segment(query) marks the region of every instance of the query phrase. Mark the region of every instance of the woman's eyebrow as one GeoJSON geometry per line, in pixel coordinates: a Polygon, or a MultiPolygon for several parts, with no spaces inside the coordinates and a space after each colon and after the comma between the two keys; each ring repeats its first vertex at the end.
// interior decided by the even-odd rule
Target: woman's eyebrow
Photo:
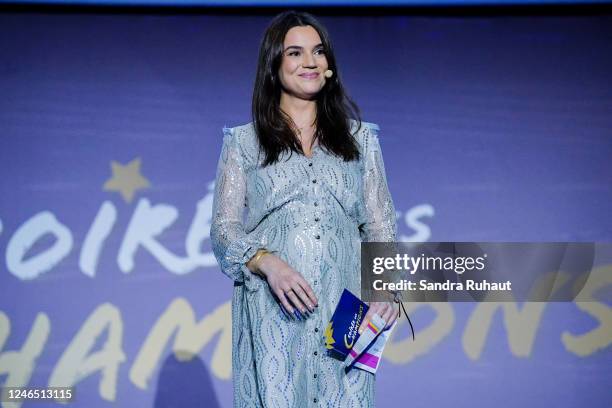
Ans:
{"type": "MultiPolygon", "coordinates": [[[[287,47],[286,46],[285,51],[286,51],[290,49],[294,49],[303,50],[303,47],[301,46],[295,45],[291,45],[287,47]]],[[[323,45],[324,44],[320,43],[316,45],[312,48],[315,48],[323,46],[323,45]]]]}

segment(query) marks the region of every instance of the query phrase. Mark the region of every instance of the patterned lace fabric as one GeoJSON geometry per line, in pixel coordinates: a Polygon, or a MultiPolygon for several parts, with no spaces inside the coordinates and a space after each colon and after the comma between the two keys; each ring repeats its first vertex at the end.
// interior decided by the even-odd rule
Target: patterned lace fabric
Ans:
{"type": "MultiPolygon", "coordinates": [[[[224,128],[223,146],[217,169],[211,230],[213,251],[223,273],[234,281],[232,304],[232,357],[234,396],[234,407],[374,407],[375,386],[373,374],[356,369],[345,375],[341,362],[325,355],[324,330],[344,288],[360,296],[360,241],[392,242],[396,240],[395,209],[388,189],[378,135],[378,125],[362,122],[361,128],[355,136],[362,154],[360,160],[346,162],[316,145],[310,157],[295,153],[284,153],[274,165],[261,168],[262,158],[252,123],[232,128],[224,128]],[[260,247],[270,250],[302,274],[316,293],[320,305],[305,321],[289,319],[282,311],[264,279],[252,273],[245,265],[260,247]]],[[[357,122],[351,121],[352,131],[357,131],[357,122]]]]}

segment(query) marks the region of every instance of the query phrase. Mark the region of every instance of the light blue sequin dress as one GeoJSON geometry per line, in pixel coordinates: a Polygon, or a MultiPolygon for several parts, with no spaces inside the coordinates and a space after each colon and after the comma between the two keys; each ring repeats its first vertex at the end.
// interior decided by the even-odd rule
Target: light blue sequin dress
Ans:
{"type": "MultiPolygon", "coordinates": [[[[387,185],[383,161],[378,139],[378,125],[362,121],[362,127],[355,136],[362,154],[359,161],[346,162],[316,145],[310,157],[295,153],[282,153],[279,162],[262,168],[263,152],[258,156],[258,142],[252,123],[232,128],[224,128],[223,146],[217,169],[211,231],[213,251],[222,271],[234,281],[232,305],[232,358],[234,397],[234,407],[373,407],[375,397],[375,376],[356,368],[345,375],[341,362],[325,355],[324,331],[344,288],[360,296],[360,241],[396,241],[395,210],[387,185]],[[288,319],[274,298],[266,281],[251,272],[245,265],[260,247],[270,250],[302,274],[316,293],[319,305],[311,316],[304,321],[288,319]],[[248,210],[243,222],[244,208],[248,210]]],[[[351,121],[352,132],[357,131],[357,122],[351,121]]]]}

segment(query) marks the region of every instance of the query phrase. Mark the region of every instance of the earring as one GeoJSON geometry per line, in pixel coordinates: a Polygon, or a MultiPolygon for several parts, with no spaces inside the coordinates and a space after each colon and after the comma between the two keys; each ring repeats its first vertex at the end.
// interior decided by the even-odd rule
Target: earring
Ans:
{"type": "Polygon", "coordinates": [[[324,72],[324,76],[327,78],[331,78],[333,75],[333,71],[329,69],[324,72]]]}

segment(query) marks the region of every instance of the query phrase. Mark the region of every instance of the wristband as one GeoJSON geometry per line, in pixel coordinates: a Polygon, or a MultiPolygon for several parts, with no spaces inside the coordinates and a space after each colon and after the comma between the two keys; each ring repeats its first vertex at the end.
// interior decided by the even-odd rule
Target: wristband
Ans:
{"type": "Polygon", "coordinates": [[[252,262],[255,267],[255,273],[261,276],[263,275],[260,270],[258,265],[260,258],[267,254],[271,253],[267,250],[262,248],[258,250],[252,260],[252,262]]]}

